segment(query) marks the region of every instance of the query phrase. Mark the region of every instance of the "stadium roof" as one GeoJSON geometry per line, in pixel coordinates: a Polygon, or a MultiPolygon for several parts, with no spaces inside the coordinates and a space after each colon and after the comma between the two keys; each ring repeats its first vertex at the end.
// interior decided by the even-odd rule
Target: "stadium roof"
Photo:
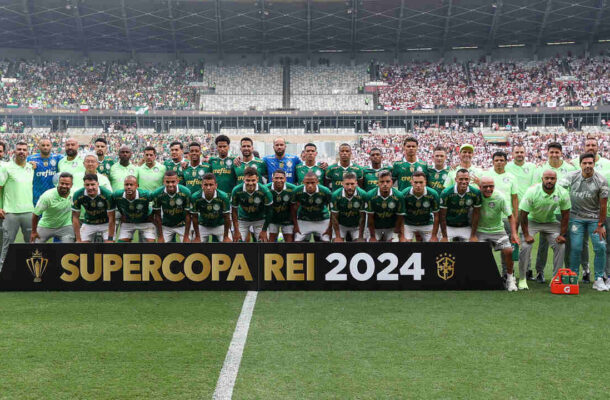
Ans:
{"type": "Polygon", "coordinates": [[[446,50],[475,47],[488,50],[501,46],[518,45],[537,46],[560,42],[593,43],[610,38],[610,0],[324,0],[252,0],[246,1],[214,0],[0,0],[0,47],[43,49],[65,49],[83,51],[115,51],[193,53],[306,53],[341,52],[352,54],[359,52],[401,52],[416,49],[446,50]]]}

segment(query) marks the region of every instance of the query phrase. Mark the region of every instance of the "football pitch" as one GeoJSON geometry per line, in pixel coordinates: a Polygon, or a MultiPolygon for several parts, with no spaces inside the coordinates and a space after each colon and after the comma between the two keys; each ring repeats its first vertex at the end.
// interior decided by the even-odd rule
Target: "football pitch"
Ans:
{"type": "MultiPolygon", "coordinates": [[[[606,389],[593,372],[606,370],[608,363],[603,346],[610,307],[610,294],[594,292],[589,285],[581,285],[580,296],[558,296],[550,294],[548,286],[529,281],[530,291],[518,293],[465,291],[461,292],[258,292],[233,393],[233,399],[440,398],[607,398],[606,389]]],[[[247,293],[239,292],[45,292],[41,293],[0,293],[0,398],[37,399],[212,398],[247,293]]],[[[552,269],[548,264],[546,273],[548,281],[552,269]]]]}

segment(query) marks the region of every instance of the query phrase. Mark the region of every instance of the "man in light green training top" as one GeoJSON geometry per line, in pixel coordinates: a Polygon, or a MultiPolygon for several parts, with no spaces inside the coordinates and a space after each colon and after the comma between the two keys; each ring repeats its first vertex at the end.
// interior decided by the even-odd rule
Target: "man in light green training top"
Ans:
{"type": "Polygon", "coordinates": [[[474,152],[474,146],[471,144],[462,144],[459,151],[459,156],[460,162],[458,166],[450,170],[444,185],[446,189],[456,183],[456,175],[458,170],[462,169],[466,169],[469,173],[470,185],[478,185],[478,181],[480,177],[482,170],[472,164],[472,160],[474,152]]]}
{"type": "Polygon", "coordinates": [[[74,242],[75,238],[74,231],[72,225],[72,216],[71,209],[72,201],[71,192],[73,177],[69,172],[64,172],[59,175],[57,187],[48,190],[41,195],[32,216],[32,228],[30,242],[43,243],[52,238],[56,238],[63,243],[67,243],[74,242]]]}
{"type": "Polygon", "coordinates": [[[343,178],[343,189],[338,189],[332,194],[331,201],[331,222],[333,230],[333,242],[356,241],[360,242],[365,241],[364,237],[366,209],[367,203],[367,193],[362,189],[357,186],[357,175],[351,172],[346,172],[343,178]]]}
{"type": "Polygon", "coordinates": [[[66,140],[64,147],[65,149],[66,156],[59,161],[58,166],[58,172],[68,172],[75,176],[84,176],[84,167],[83,160],[78,155],[78,142],[74,138],[70,138],[66,140]]]}
{"type": "Polygon", "coordinates": [[[176,237],[178,242],[190,242],[190,239],[186,233],[188,232],[191,220],[190,211],[190,202],[191,192],[184,186],[179,184],[180,179],[177,172],[172,170],[167,170],[164,176],[164,185],[160,187],[152,193],[153,203],[154,223],[157,229],[157,234],[158,242],[172,242],[176,237]]]}
{"type": "Polygon", "coordinates": [[[156,149],[152,146],[147,146],[144,150],[144,164],[138,167],[137,177],[138,181],[138,186],[141,190],[145,190],[152,192],[163,186],[163,181],[166,168],[163,164],[156,161],[157,155],[156,149]]]}
{"type": "Polygon", "coordinates": [[[258,183],[258,172],[254,167],[249,167],[244,170],[244,183],[236,186],[233,190],[231,197],[232,214],[233,228],[233,238],[234,242],[245,241],[250,230],[252,230],[254,239],[264,242],[268,241],[267,230],[272,212],[272,207],[273,199],[271,193],[267,187],[258,183]]]}
{"type": "Polygon", "coordinates": [[[0,218],[4,218],[3,225],[3,236],[2,251],[0,255],[0,270],[1,270],[8,251],[9,245],[14,242],[20,228],[25,242],[29,242],[31,234],[31,223],[32,219],[31,214],[34,209],[33,202],[33,184],[34,170],[31,164],[26,161],[28,152],[28,148],[26,142],[18,142],[15,146],[14,159],[1,167],[0,172],[0,189],[3,190],[3,207],[0,211],[0,218]]]}
{"type": "Polygon", "coordinates": [[[505,196],[494,191],[495,187],[494,178],[487,176],[483,176],[480,180],[480,185],[482,197],[481,213],[477,230],[477,234],[479,241],[486,241],[490,243],[495,251],[500,251],[507,269],[507,276],[506,287],[508,291],[517,291],[516,280],[514,276],[514,265],[512,257],[513,249],[510,241],[518,243],[519,239],[517,233],[517,228],[516,219],[509,208],[507,200],[505,196]],[[510,239],[506,232],[503,223],[504,216],[508,214],[508,219],[510,226],[510,239]]]}

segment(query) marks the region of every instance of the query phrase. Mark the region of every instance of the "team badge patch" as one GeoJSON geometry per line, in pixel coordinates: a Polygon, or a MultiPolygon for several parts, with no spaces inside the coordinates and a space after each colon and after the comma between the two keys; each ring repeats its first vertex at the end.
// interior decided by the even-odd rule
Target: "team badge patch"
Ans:
{"type": "Polygon", "coordinates": [[[430,202],[426,201],[423,202],[423,207],[425,208],[429,208],[430,206],[430,202]]]}
{"type": "Polygon", "coordinates": [[[353,206],[356,208],[360,207],[360,203],[358,201],[354,201],[356,202],[353,202],[353,206]]]}
{"type": "Polygon", "coordinates": [[[316,198],[315,203],[319,205],[322,203],[322,199],[320,198],[316,198]]]}
{"type": "Polygon", "coordinates": [[[159,172],[159,168],[158,167],[154,167],[153,170],[155,172],[159,172]]]}
{"type": "Polygon", "coordinates": [[[495,206],[495,202],[491,202],[488,204],[489,208],[494,208],[495,206]]]}
{"type": "Polygon", "coordinates": [[[54,166],[52,167],[56,166],[57,163],[55,159],[51,159],[50,162],[51,166],[54,166]]]}
{"type": "Polygon", "coordinates": [[[283,197],[283,201],[285,201],[286,202],[290,200],[290,196],[287,194],[286,193],[283,197]]]}
{"type": "Polygon", "coordinates": [[[396,207],[396,203],[392,201],[391,200],[388,204],[388,208],[390,209],[394,209],[396,207]]]}
{"type": "Polygon", "coordinates": [[[466,205],[470,206],[471,204],[472,206],[473,202],[471,199],[467,199],[466,201],[466,205]]]}
{"type": "Polygon", "coordinates": [[[199,176],[203,176],[205,173],[206,172],[202,169],[201,168],[198,172],[199,176]]]}
{"type": "Polygon", "coordinates": [[[220,210],[220,206],[219,204],[215,204],[214,203],[213,208],[215,211],[219,211],[220,210]]]}
{"type": "Polygon", "coordinates": [[[136,207],[139,211],[143,209],[144,206],[142,204],[138,204],[136,207]]]}
{"type": "Polygon", "coordinates": [[[255,204],[259,204],[261,203],[261,199],[259,197],[255,197],[254,200],[253,200],[255,204]]]}
{"type": "Polygon", "coordinates": [[[230,167],[232,164],[232,160],[228,159],[226,161],[226,166],[230,167]]]}
{"type": "Polygon", "coordinates": [[[287,161],[286,165],[290,168],[290,166],[291,168],[293,164],[292,161],[287,161]]]}
{"type": "Polygon", "coordinates": [[[319,178],[321,175],[321,171],[317,170],[316,169],[315,173],[319,178]]]}
{"type": "Polygon", "coordinates": [[[100,201],[97,203],[97,207],[101,208],[104,207],[104,202],[100,201]]]}

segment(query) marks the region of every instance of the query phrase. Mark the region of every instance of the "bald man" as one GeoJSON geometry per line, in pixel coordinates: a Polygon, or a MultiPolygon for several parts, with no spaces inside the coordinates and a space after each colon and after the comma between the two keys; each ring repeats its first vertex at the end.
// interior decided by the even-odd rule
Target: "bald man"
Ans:
{"type": "Polygon", "coordinates": [[[526,277],[526,272],[531,261],[530,257],[535,235],[539,233],[546,238],[553,250],[553,277],[563,263],[571,204],[569,192],[557,184],[557,173],[552,170],[545,170],[542,174],[541,182],[534,185],[526,191],[519,205],[519,218],[524,238],[519,259],[519,268],[520,274],[518,286],[520,290],[528,289],[526,277]],[[561,214],[561,221],[557,220],[556,214],[561,214]]]}
{"type": "Polygon", "coordinates": [[[131,163],[132,152],[130,147],[126,146],[121,146],[119,150],[119,162],[113,165],[110,170],[109,176],[113,191],[122,190],[124,187],[124,181],[127,176],[133,176],[138,178],[138,170],[137,166],[131,163]]]}
{"type": "Polygon", "coordinates": [[[33,189],[33,199],[34,205],[36,205],[41,195],[46,191],[54,187],[53,177],[59,172],[58,165],[63,156],[64,155],[51,153],[52,145],[50,140],[46,138],[43,138],[38,141],[38,145],[39,153],[27,156],[27,161],[32,163],[34,168],[33,189]]]}
{"type": "Polygon", "coordinates": [[[266,162],[268,176],[267,177],[267,181],[272,182],[273,172],[280,169],[286,172],[286,182],[293,184],[296,184],[296,166],[301,164],[301,160],[295,155],[286,154],[286,142],[284,138],[280,137],[273,140],[274,155],[266,156],[262,159],[266,162]]]}
{"type": "Polygon", "coordinates": [[[83,159],[78,156],[78,150],[79,146],[77,140],[72,138],[66,140],[64,145],[65,157],[61,159],[58,163],[58,168],[59,172],[66,172],[70,173],[74,176],[84,176],[85,166],[84,168],[83,159]]]}

